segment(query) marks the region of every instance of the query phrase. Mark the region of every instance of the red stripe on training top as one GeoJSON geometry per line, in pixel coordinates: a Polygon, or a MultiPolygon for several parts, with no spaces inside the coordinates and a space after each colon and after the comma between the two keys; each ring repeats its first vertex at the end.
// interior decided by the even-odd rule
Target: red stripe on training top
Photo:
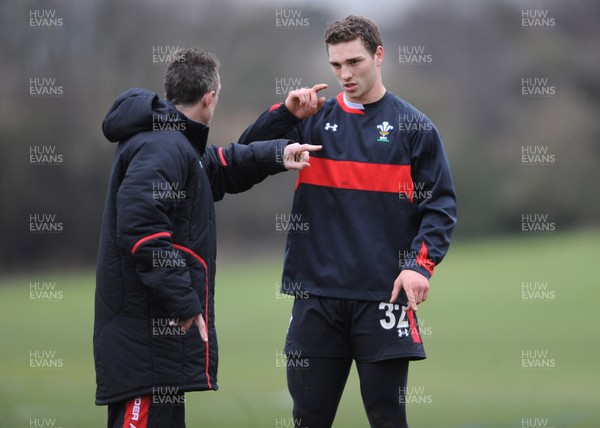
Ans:
{"type": "Polygon", "coordinates": [[[336,98],[336,99],[338,103],[342,109],[343,110],[348,113],[355,114],[363,115],[365,114],[363,110],[353,108],[348,106],[345,102],[343,93],[339,93],[336,98]]]}
{"type": "Polygon", "coordinates": [[[223,147],[219,147],[218,150],[218,154],[221,162],[223,166],[227,166],[227,164],[226,160],[224,156],[223,149],[223,147]]]}
{"type": "Polygon", "coordinates": [[[396,165],[334,160],[312,156],[310,160],[310,167],[299,171],[297,186],[301,184],[306,184],[344,189],[396,193],[405,193],[410,201],[412,201],[414,191],[410,165],[396,165]]]}
{"type": "Polygon", "coordinates": [[[407,310],[406,312],[408,317],[410,333],[414,343],[422,343],[421,337],[420,337],[416,323],[413,310],[407,310]]]}
{"type": "Polygon", "coordinates": [[[284,103],[278,103],[273,105],[272,105],[269,110],[270,112],[273,111],[283,104],[284,103]]]}
{"type": "Polygon", "coordinates": [[[142,238],[136,242],[132,248],[131,253],[134,254],[141,245],[150,240],[162,237],[168,237],[172,236],[170,232],[159,232],[147,236],[142,238]]]}
{"type": "Polygon", "coordinates": [[[151,396],[145,396],[143,397],[139,397],[127,401],[124,415],[123,428],[148,428],[148,419],[151,402],[151,396]]]}
{"type": "MultiPolygon", "coordinates": [[[[202,264],[205,270],[205,293],[206,297],[205,302],[205,306],[204,315],[205,317],[206,331],[208,335],[209,315],[209,284],[208,279],[209,275],[207,263],[206,264],[205,260],[192,250],[186,247],[177,244],[173,244],[173,247],[177,249],[185,252],[189,254],[202,264]]],[[[212,388],[209,370],[210,351],[209,346],[208,340],[205,344],[205,349],[206,355],[205,374],[207,379],[208,387],[212,388]]]]}
{"type": "Polygon", "coordinates": [[[434,270],[435,266],[435,262],[428,258],[428,251],[424,241],[423,240],[421,248],[416,260],[417,264],[419,265],[428,271],[430,275],[433,275],[434,270]]]}

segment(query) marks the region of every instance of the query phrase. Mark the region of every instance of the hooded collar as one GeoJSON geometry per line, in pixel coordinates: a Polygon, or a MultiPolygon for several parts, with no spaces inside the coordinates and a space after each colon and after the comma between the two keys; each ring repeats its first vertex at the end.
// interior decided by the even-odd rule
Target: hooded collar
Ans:
{"type": "Polygon", "coordinates": [[[104,119],[102,125],[104,135],[111,142],[123,141],[141,132],[152,132],[175,131],[182,132],[202,157],[206,147],[209,129],[207,125],[190,119],[176,109],[174,105],[165,100],[161,99],[154,92],[139,88],[133,88],[124,92],[117,97],[104,119]]]}

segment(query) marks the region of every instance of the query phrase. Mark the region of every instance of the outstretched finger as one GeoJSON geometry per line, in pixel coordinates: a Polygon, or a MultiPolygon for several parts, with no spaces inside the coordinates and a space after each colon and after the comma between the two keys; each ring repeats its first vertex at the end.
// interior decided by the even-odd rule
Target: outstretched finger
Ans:
{"type": "Polygon", "coordinates": [[[320,91],[325,89],[329,86],[326,84],[315,84],[311,89],[311,91],[313,91],[316,93],[320,92],[320,91]]]}
{"type": "Polygon", "coordinates": [[[302,144],[297,148],[297,152],[301,152],[306,151],[311,152],[318,151],[322,149],[322,145],[321,145],[302,144]]]}
{"type": "Polygon", "coordinates": [[[410,288],[405,288],[406,296],[407,294],[408,303],[407,307],[409,311],[410,310],[417,311],[418,309],[416,301],[416,298],[412,289],[412,288],[408,287],[410,288]]]}

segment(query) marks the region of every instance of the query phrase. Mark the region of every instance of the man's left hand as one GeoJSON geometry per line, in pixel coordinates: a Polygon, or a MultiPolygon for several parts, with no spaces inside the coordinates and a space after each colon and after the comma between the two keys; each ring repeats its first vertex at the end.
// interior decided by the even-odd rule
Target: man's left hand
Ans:
{"type": "Polygon", "coordinates": [[[394,282],[390,303],[394,303],[397,299],[402,289],[405,290],[408,300],[407,310],[412,310],[417,311],[417,305],[427,300],[428,292],[430,287],[428,279],[418,272],[411,270],[403,270],[394,282]]]}

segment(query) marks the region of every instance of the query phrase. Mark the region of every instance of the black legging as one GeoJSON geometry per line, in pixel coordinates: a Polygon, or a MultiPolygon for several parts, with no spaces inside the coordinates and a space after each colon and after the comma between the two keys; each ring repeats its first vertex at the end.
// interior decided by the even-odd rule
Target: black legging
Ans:
{"type": "MultiPolygon", "coordinates": [[[[352,363],[352,359],[340,358],[307,358],[297,362],[292,357],[288,364],[287,373],[288,387],[294,403],[293,416],[296,428],[331,428],[352,363]]],[[[407,385],[408,359],[395,359],[372,363],[357,363],[362,399],[371,427],[376,428],[407,428],[404,393],[407,385]]]]}

